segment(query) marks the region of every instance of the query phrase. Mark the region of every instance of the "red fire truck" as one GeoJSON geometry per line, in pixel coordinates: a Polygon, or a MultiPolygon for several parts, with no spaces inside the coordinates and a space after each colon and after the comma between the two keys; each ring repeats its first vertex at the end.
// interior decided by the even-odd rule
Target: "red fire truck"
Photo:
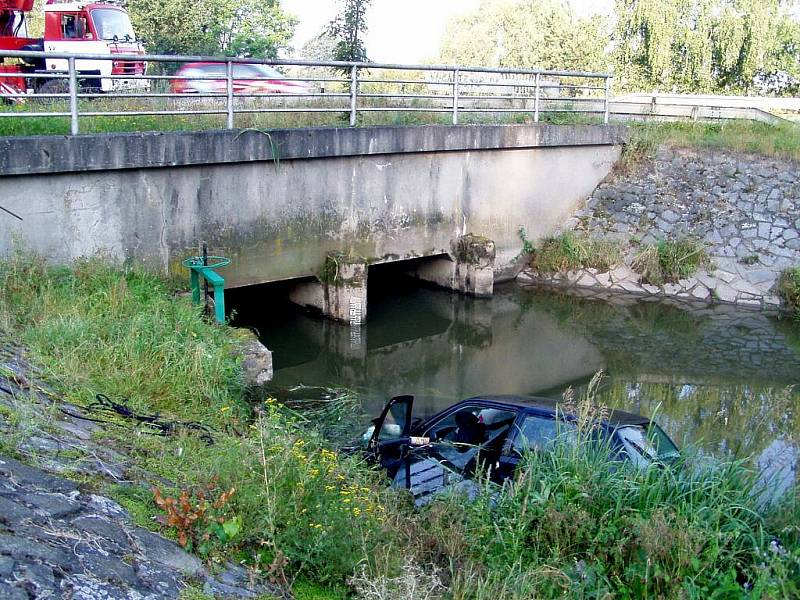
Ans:
{"type": "MultiPolygon", "coordinates": [[[[44,34],[42,38],[29,37],[26,15],[33,10],[34,0],[0,0],[0,50],[42,51],[46,52],[103,55],[125,54],[132,55],[144,55],[143,45],[137,40],[128,15],[124,8],[110,2],[56,2],[49,0],[44,7],[44,34]]],[[[0,73],[13,75],[0,77],[0,95],[28,93],[64,93],[68,85],[65,78],[30,77],[31,74],[65,74],[68,70],[68,60],[46,58],[4,59],[0,55],[0,73]]],[[[150,83],[143,79],[126,79],[123,75],[143,75],[147,67],[144,61],[79,59],[75,61],[82,90],[113,91],[119,89],[147,89],[150,83]]]]}

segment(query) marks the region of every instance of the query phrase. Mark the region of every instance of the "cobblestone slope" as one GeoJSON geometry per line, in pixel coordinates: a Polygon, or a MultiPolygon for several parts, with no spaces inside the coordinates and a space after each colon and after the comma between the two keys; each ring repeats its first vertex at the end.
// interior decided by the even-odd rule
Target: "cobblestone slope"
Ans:
{"type": "Polygon", "coordinates": [[[800,168],[796,163],[717,150],[661,147],[655,157],[630,173],[617,173],[601,184],[587,201],[562,228],[617,239],[626,246],[626,263],[605,274],[592,269],[556,275],[525,271],[521,279],[550,285],[617,289],[648,296],[675,296],[703,302],[720,302],[760,308],[777,308],[776,284],[783,270],[800,263],[800,168]],[[688,236],[696,238],[706,246],[715,267],[698,272],[693,278],[662,286],[646,285],[629,267],[641,246],[663,239],[677,239],[688,236]]]}

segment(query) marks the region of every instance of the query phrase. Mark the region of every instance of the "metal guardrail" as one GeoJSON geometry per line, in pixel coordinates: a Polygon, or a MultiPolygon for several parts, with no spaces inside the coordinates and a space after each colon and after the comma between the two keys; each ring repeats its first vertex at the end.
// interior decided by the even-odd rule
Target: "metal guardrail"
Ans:
{"type": "Polygon", "coordinates": [[[719,122],[741,120],[755,121],[772,125],[780,125],[793,124],[788,120],[758,108],[731,107],[699,104],[674,104],[646,102],[639,102],[626,99],[622,100],[612,99],[610,103],[611,120],[638,121],[712,121],[719,122]]]}
{"type": "Polygon", "coordinates": [[[67,70],[20,73],[0,72],[0,84],[22,76],[33,87],[43,80],[64,82],[56,93],[0,93],[0,99],[26,103],[22,110],[0,111],[0,118],[69,117],[71,134],[79,134],[81,118],[159,115],[225,115],[227,129],[235,128],[237,115],[267,113],[338,113],[348,115],[349,126],[357,125],[359,115],[374,112],[417,112],[450,114],[452,123],[457,125],[463,114],[529,114],[537,123],[543,113],[585,113],[598,115],[608,124],[611,75],[606,73],[489,68],[440,65],[413,65],[324,61],[262,60],[221,57],[107,54],[98,55],[2,50],[0,59],[66,61],[67,70]],[[260,77],[240,77],[235,72],[237,64],[258,64],[285,69],[284,81],[298,84],[298,93],[267,93],[249,89],[247,83],[263,81],[260,77]],[[81,70],[85,61],[146,62],[149,73],[105,75],[81,70]],[[209,63],[225,65],[225,75],[208,76],[164,74],[160,71],[176,71],[175,64],[209,63]],[[174,81],[212,82],[222,89],[189,94],[176,92],[174,81]],[[86,84],[100,80],[120,81],[114,92],[102,93],[86,84]],[[93,106],[91,101],[102,98],[118,104],[109,109],[93,106]],[[43,110],[57,107],[59,102],[66,103],[67,110],[43,110]]]}

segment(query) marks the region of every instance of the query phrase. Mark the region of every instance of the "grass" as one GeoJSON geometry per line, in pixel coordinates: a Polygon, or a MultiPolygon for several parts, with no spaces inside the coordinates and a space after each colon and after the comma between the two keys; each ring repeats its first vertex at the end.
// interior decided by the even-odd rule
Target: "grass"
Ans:
{"type": "Polygon", "coordinates": [[[800,322],[800,267],[794,267],[784,271],[781,277],[778,288],[781,296],[785,301],[788,307],[794,314],[796,319],[800,322]]]}
{"type": "Polygon", "coordinates": [[[633,266],[634,270],[641,274],[643,279],[647,283],[660,286],[666,283],[674,283],[693,276],[702,267],[709,267],[712,263],[703,245],[692,238],[683,238],[676,240],[660,240],[657,244],[644,246],[634,259],[633,266]]]}
{"type": "MultiPolygon", "coordinates": [[[[155,131],[188,131],[226,128],[226,114],[179,114],[175,115],[148,115],[92,116],[80,117],[80,133],[101,133],[155,131]]],[[[268,129],[310,127],[341,127],[349,125],[349,108],[342,103],[324,99],[310,101],[308,106],[315,108],[338,109],[331,112],[236,113],[235,124],[237,128],[268,129]]],[[[70,117],[24,116],[27,112],[68,112],[68,105],[59,101],[42,101],[34,98],[22,106],[11,107],[0,105],[0,136],[67,135],[70,131],[70,117]]],[[[199,102],[195,99],[112,100],[112,99],[81,100],[80,112],[217,110],[226,111],[224,103],[199,102]]],[[[417,101],[411,105],[414,111],[395,110],[384,112],[360,112],[356,123],[360,126],[388,125],[401,126],[428,125],[447,125],[452,123],[452,114],[448,111],[424,111],[425,106],[417,101]]],[[[465,112],[458,116],[460,124],[523,124],[533,122],[533,113],[495,113],[465,112]]],[[[577,113],[541,112],[541,122],[557,124],[602,122],[598,118],[577,113]]],[[[369,107],[389,107],[387,103],[378,99],[364,99],[369,107]]],[[[269,99],[271,108],[284,106],[269,99]]]]}
{"type": "Polygon", "coordinates": [[[623,256],[621,244],[615,241],[595,238],[573,232],[567,232],[558,236],[547,238],[542,242],[539,248],[534,248],[529,264],[540,273],[554,273],[585,268],[595,268],[602,272],[606,271],[622,262],[623,256]]]}
{"type": "Polygon", "coordinates": [[[557,444],[548,452],[528,454],[520,477],[498,494],[486,488],[478,503],[458,505],[462,516],[453,532],[469,532],[467,556],[483,567],[484,577],[475,577],[478,570],[469,564],[459,569],[452,583],[455,598],[621,598],[794,597],[798,592],[800,554],[794,545],[784,557],[767,551],[772,535],[758,501],[756,478],[741,463],[731,463],[699,474],[688,465],[637,470],[609,462],[605,449],[585,441],[579,445],[557,444]],[[748,595],[741,586],[746,581],[751,589],[748,595]]]}
{"type": "MultiPolygon", "coordinates": [[[[160,439],[122,425],[101,435],[141,470],[156,477],[165,497],[185,492],[191,504],[201,508],[200,489],[210,503],[225,496],[214,508],[215,523],[236,523],[225,536],[218,535],[216,525],[192,534],[210,533],[206,549],[192,548],[210,563],[232,560],[246,565],[306,599],[404,600],[414,598],[470,599],[699,597],[793,597],[798,591],[797,507],[766,505],[759,501],[754,474],[740,461],[700,472],[688,466],[638,471],[613,463],[589,437],[526,457],[520,478],[502,487],[484,481],[475,503],[455,494],[415,511],[403,494],[387,491],[383,476],[357,458],[336,452],[313,424],[268,397],[246,400],[234,351],[239,340],[233,330],[208,323],[171,284],[140,270],[118,270],[95,260],[79,262],[71,269],[46,268],[39,260],[20,254],[0,264],[0,329],[26,346],[51,381],[73,401],[85,405],[97,392],[130,397],[132,406],[171,418],[202,421],[215,429],[213,446],[188,433],[160,439]],[[782,538],[785,554],[768,550],[773,535],[782,538]]],[[[109,490],[141,522],[179,540],[180,528],[160,526],[152,519],[161,515],[147,478],[109,490]]],[[[194,589],[186,597],[203,597],[194,589]]]]}
{"type": "Polygon", "coordinates": [[[777,126],[743,120],[723,123],[692,123],[682,122],[631,124],[631,137],[625,148],[619,168],[630,169],[643,160],[651,157],[660,145],[721,149],[800,161],[800,130],[797,125],[789,123],[777,126]]]}
{"type": "Polygon", "coordinates": [[[767,504],[762,494],[764,484],[743,461],[720,462],[712,468],[697,468],[699,458],[689,449],[677,464],[637,469],[609,458],[609,448],[595,439],[592,423],[605,409],[595,402],[596,385],[578,401],[578,412],[587,415],[576,436],[564,436],[546,450],[526,454],[517,480],[500,488],[484,480],[476,502],[457,495],[435,502],[405,523],[406,545],[431,577],[434,573],[448,589],[445,598],[479,600],[545,598],[795,598],[800,588],[800,551],[796,521],[798,514],[797,496],[791,496],[782,504],[767,504]],[[768,550],[775,535],[786,545],[781,553],[768,550]]]}
{"type": "MultiPolygon", "coordinates": [[[[102,435],[103,440],[128,456],[135,465],[159,480],[165,496],[177,497],[184,490],[194,499],[202,489],[208,498],[217,498],[230,489],[236,490],[219,515],[224,522],[236,523],[238,531],[229,539],[217,535],[201,553],[208,561],[227,554],[289,587],[296,577],[303,576],[331,588],[344,583],[364,556],[364,548],[375,544],[383,532],[384,487],[375,473],[362,467],[359,459],[337,455],[302,413],[302,405],[291,411],[261,397],[263,407],[257,415],[245,396],[236,349],[240,342],[235,330],[207,322],[187,298],[176,296],[174,286],[142,270],[116,270],[99,260],[81,261],[71,269],[45,267],[42,261],[21,253],[0,264],[0,330],[29,349],[32,361],[41,366],[45,377],[77,405],[87,406],[98,392],[117,400],[128,398],[130,408],[148,414],[157,413],[166,419],[201,422],[213,429],[213,446],[188,432],[165,438],[152,436],[121,418],[102,435]]],[[[153,517],[160,515],[148,479],[132,485],[108,490],[130,511],[139,524],[154,527],[153,517]]],[[[181,530],[162,529],[177,539],[181,530]]],[[[331,410],[316,403],[314,411],[331,410]]]]}

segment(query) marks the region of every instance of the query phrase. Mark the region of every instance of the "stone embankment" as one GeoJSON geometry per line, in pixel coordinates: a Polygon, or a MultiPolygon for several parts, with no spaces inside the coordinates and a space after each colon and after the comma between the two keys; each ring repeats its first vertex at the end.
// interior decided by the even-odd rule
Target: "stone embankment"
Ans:
{"type": "Polygon", "coordinates": [[[63,401],[37,377],[34,369],[25,361],[21,350],[0,337],[0,599],[65,598],[76,600],[151,600],[177,597],[188,585],[216,598],[282,597],[271,584],[256,581],[243,567],[231,563],[212,570],[172,541],[135,524],[129,512],[102,492],[111,484],[119,488],[139,486],[155,480],[118,452],[94,440],[92,435],[103,426],[80,416],[81,409],[63,401]],[[9,457],[12,452],[21,460],[9,457]]]}
{"type": "Polygon", "coordinates": [[[624,248],[626,262],[606,272],[590,269],[554,274],[526,270],[520,276],[520,281],[561,287],[596,288],[626,292],[646,297],[677,297],[703,303],[717,302],[764,309],[775,309],[781,304],[776,288],[782,272],[787,268],[800,264],[800,167],[793,162],[717,150],[661,147],[653,158],[628,172],[613,173],[562,227],[562,231],[584,232],[588,235],[618,240],[624,248]],[[691,278],[659,286],[649,285],[631,268],[640,249],[661,240],[676,240],[692,237],[704,245],[712,263],[708,269],[701,269],[691,278]]]}

